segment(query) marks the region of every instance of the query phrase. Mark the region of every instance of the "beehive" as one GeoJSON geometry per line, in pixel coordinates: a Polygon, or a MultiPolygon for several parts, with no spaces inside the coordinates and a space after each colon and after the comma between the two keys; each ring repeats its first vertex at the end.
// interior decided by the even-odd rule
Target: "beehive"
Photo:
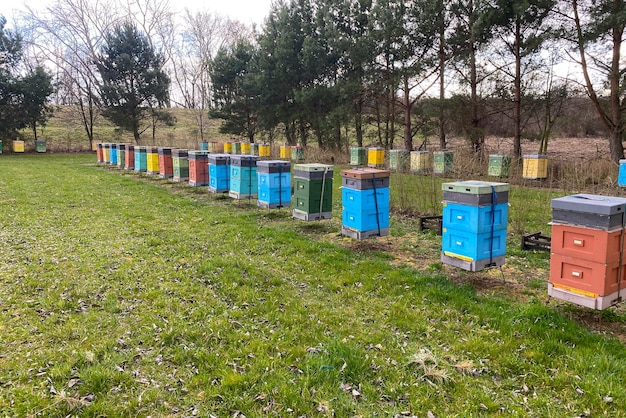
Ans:
{"type": "Polygon", "coordinates": [[[158,175],[160,170],[159,163],[158,147],[150,146],[146,146],[147,164],[147,168],[146,172],[150,175],[158,175]]]}
{"type": "Polygon", "coordinates": [[[443,195],[442,234],[442,262],[471,271],[477,271],[489,267],[502,265],[505,261],[508,218],[508,197],[509,185],[505,183],[474,181],[469,180],[442,184],[443,195]]]}
{"type": "Polygon", "coordinates": [[[250,144],[250,150],[249,154],[255,156],[260,156],[259,151],[259,144],[255,143],[251,143],[253,144],[250,144]]]}
{"type": "Polygon", "coordinates": [[[172,149],[172,157],[173,175],[172,177],[174,182],[188,182],[189,178],[189,170],[188,149],[172,149]]]}
{"type": "MultiPolygon", "coordinates": [[[[173,165],[172,152],[172,148],[168,147],[159,147],[158,150],[159,172],[159,178],[172,178],[174,174],[173,165]]],[[[208,150],[208,142],[207,145],[208,150]]]]}
{"type": "Polygon", "coordinates": [[[292,146],[291,149],[291,160],[296,161],[303,161],[304,159],[304,149],[302,146],[296,145],[298,146],[292,146]]]}
{"type": "Polygon", "coordinates": [[[235,154],[240,154],[242,153],[241,146],[242,144],[239,142],[233,142],[232,145],[232,153],[235,154]]]}
{"type": "Polygon", "coordinates": [[[367,162],[368,167],[375,168],[384,168],[385,152],[383,148],[374,147],[368,149],[368,155],[367,162]]]}
{"type": "Polygon", "coordinates": [[[208,149],[210,153],[223,153],[224,151],[224,145],[218,142],[214,141],[210,141],[208,144],[208,149]]]}
{"type": "Polygon", "coordinates": [[[258,206],[269,209],[274,208],[291,207],[291,163],[280,160],[267,160],[265,161],[257,161],[258,192],[257,201],[258,206]]]}
{"type": "Polygon", "coordinates": [[[16,153],[24,153],[25,149],[25,146],[24,141],[20,140],[14,140],[13,143],[13,152],[16,153]]]}
{"type": "Polygon", "coordinates": [[[433,154],[433,161],[434,159],[433,168],[433,172],[436,174],[446,174],[452,171],[453,163],[453,152],[446,150],[442,150],[440,151],[435,151],[433,154]]]}
{"type": "Polygon", "coordinates": [[[115,166],[117,165],[117,160],[118,156],[117,152],[118,148],[118,144],[116,143],[112,143],[111,145],[110,143],[109,154],[109,164],[115,166]]]}
{"type": "Polygon", "coordinates": [[[147,151],[146,146],[135,146],[135,159],[134,172],[147,172],[147,151]]]}
{"type": "Polygon", "coordinates": [[[127,144],[123,143],[122,144],[118,144],[117,151],[117,165],[119,168],[123,168],[125,163],[126,148],[127,144]]]}
{"type": "Polygon", "coordinates": [[[127,170],[132,170],[134,169],[135,161],[135,146],[132,144],[127,144],[126,149],[125,156],[124,169],[127,170]]]}
{"type": "Polygon", "coordinates": [[[246,155],[232,155],[230,161],[229,196],[235,199],[257,198],[258,192],[258,186],[257,165],[258,157],[246,155]]]}
{"type": "Polygon", "coordinates": [[[494,177],[509,177],[511,157],[510,156],[500,155],[489,155],[488,175],[494,177]]]}
{"type": "Polygon", "coordinates": [[[619,162],[618,180],[617,181],[619,187],[626,187],[626,159],[620,159],[619,162]]]}
{"type": "Polygon", "coordinates": [[[431,152],[427,151],[412,151],[410,154],[410,171],[417,173],[421,173],[428,172],[432,169],[432,156],[431,152]]]}
{"type": "Polygon", "coordinates": [[[350,150],[350,165],[360,166],[362,165],[366,165],[367,159],[366,157],[367,151],[365,147],[351,147],[350,150]]]}
{"type": "Polygon", "coordinates": [[[0,154],[2,154],[2,147],[3,145],[2,140],[0,140],[0,154]]]}
{"type": "Polygon", "coordinates": [[[45,153],[46,151],[46,141],[44,140],[36,140],[35,142],[36,152],[39,153],[45,153]]]}
{"type": "Polygon", "coordinates": [[[249,143],[243,142],[245,143],[241,143],[241,154],[244,155],[252,155],[251,150],[251,144],[249,143]]]}
{"type": "Polygon", "coordinates": [[[375,236],[384,236],[389,234],[389,189],[388,184],[384,187],[378,187],[380,180],[389,177],[390,171],[371,168],[345,170],[341,171],[342,181],[342,234],[358,239],[363,239],[375,236]],[[346,184],[347,180],[351,183],[346,184]]]}
{"type": "Polygon", "coordinates": [[[290,159],[291,157],[291,147],[287,145],[281,145],[279,149],[279,158],[282,159],[290,159]]]}
{"type": "Polygon", "coordinates": [[[194,187],[201,186],[208,186],[209,182],[208,167],[208,159],[209,151],[199,151],[195,150],[193,151],[188,151],[189,177],[189,185],[194,187]]]}
{"type": "Polygon", "coordinates": [[[523,170],[522,177],[525,179],[546,179],[547,175],[548,159],[546,155],[539,155],[536,154],[532,155],[523,155],[523,170]]]}
{"type": "Polygon", "coordinates": [[[96,146],[96,150],[97,162],[100,164],[104,164],[103,149],[103,144],[101,143],[97,143],[96,146]]]}
{"type": "Polygon", "coordinates": [[[110,152],[111,144],[109,143],[104,143],[103,146],[103,161],[106,165],[110,164],[110,152]]]}
{"type": "Polygon", "coordinates": [[[229,190],[230,164],[230,154],[210,154],[208,157],[209,179],[209,191],[213,193],[227,193],[229,190]]]}
{"type": "Polygon", "coordinates": [[[271,148],[269,144],[259,144],[259,156],[269,158],[271,155],[271,148]]]}
{"type": "Polygon", "coordinates": [[[223,146],[224,153],[228,154],[232,154],[233,152],[233,146],[232,142],[225,142],[223,146]]]}
{"type": "Polygon", "coordinates": [[[389,151],[389,170],[404,171],[408,170],[409,158],[409,151],[402,149],[395,149],[389,151]]]}
{"type": "Polygon", "coordinates": [[[298,219],[309,221],[327,219],[332,218],[333,166],[329,165],[319,164],[311,163],[313,164],[295,164],[293,182],[294,188],[292,216],[298,219]]]}
{"type": "Polygon", "coordinates": [[[585,194],[579,194],[552,199],[552,234],[550,268],[550,279],[548,287],[548,295],[594,309],[605,309],[626,295],[623,290],[626,271],[626,260],[624,254],[626,243],[624,239],[626,220],[626,198],[585,194]]]}
{"type": "Polygon", "coordinates": [[[201,142],[200,143],[200,150],[203,151],[209,151],[209,142],[203,141],[201,142]]]}

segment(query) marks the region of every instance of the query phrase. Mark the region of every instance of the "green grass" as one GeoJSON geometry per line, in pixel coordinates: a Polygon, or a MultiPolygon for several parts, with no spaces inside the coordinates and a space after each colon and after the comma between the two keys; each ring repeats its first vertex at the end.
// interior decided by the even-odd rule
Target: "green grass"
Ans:
{"type": "MultiPolygon", "coordinates": [[[[393,416],[399,414],[450,416],[626,416],[626,351],[622,342],[582,326],[577,316],[592,316],[597,321],[624,323],[622,312],[596,313],[567,305],[544,303],[545,282],[534,276],[512,297],[509,276],[499,292],[483,292],[472,284],[474,279],[487,280],[489,275],[463,274],[438,263],[436,234],[417,234],[406,215],[394,215],[391,237],[359,243],[339,236],[340,192],[336,180],[334,220],[308,224],[291,218],[288,211],[263,211],[252,204],[211,196],[206,191],[96,165],[94,155],[1,155],[3,180],[0,184],[0,416],[96,417],[161,416],[277,416],[393,416]]],[[[536,215],[538,224],[522,228],[529,230],[544,224],[550,192],[519,190],[511,193],[512,212],[524,200],[528,211],[513,214],[510,222],[531,222],[536,215]]],[[[511,263],[516,272],[547,267],[547,257],[512,249],[511,263]]]]}

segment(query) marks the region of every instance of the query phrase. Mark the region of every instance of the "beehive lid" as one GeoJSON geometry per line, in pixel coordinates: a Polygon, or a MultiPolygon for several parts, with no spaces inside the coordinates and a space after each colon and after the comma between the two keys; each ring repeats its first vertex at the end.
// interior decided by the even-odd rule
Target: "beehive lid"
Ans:
{"type": "Polygon", "coordinates": [[[552,199],[551,204],[552,209],[556,209],[565,210],[603,215],[613,215],[625,212],[626,206],[626,198],[621,198],[617,197],[587,194],[578,194],[552,199]]]}
{"type": "Polygon", "coordinates": [[[450,191],[459,193],[476,194],[485,194],[492,193],[495,188],[495,192],[503,192],[509,190],[509,184],[507,183],[496,182],[474,181],[463,181],[447,183],[442,183],[442,191],[450,191]]]}
{"type": "Polygon", "coordinates": [[[359,179],[363,179],[382,178],[390,176],[390,171],[372,168],[362,168],[358,169],[350,169],[341,171],[341,176],[350,178],[359,179]]]}
{"type": "Polygon", "coordinates": [[[408,154],[409,152],[407,150],[403,149],[393,149],[388,152],[393,153],[406,153],[408,154]]]}
{"type": "Polygon", "coordinates": [[[333,171],[333,167],[332,165],[328,165],[316,163],[309,163],[307,164],[295,164],[294,167],[294,171],[316,172],[321,171],[333,171]]]}
{"type": "Polygon", "coordinates": [[[547,155],[531,154],[527,155],[524,155],[523,158],[528,159],[546,159],[547,157],[547,155]]]}
{"type": "Polygon", "coordinates": [[[261,161],[257,161],[257,167],[276,167],[281,166],[286,167],[290,167],[291,162],[280,160],[263,160],[261,161]]]}
{"type": "Polygon", "coordinates": [[[209,154],[208,157],[209,161],[215,161],[230,160],[231,156],[230,154],[209,154]]]}

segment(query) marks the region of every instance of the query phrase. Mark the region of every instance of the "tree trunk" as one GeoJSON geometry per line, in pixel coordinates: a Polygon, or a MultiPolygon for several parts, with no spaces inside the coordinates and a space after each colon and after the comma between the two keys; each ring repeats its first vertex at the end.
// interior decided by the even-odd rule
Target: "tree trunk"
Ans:
{"type": "Polygon", "coordinates": [[[445,65],[446,61],[445,46],[445,31],[446,29],[443,23],[440,28],[439,38],[440,36],[439,49],[439,81],[440,85],[439,92],[439,118],[438,122],[439,128],[439,146],[441,150],[446,149],[447,143],[445,129],[445,65]]]}
{"type": "Polygon", "coordinates": [[[363,100],[360,96],[355,103],[355,132],[357,144],[358,147],[362,147],[363,145],[362,117],[363,100]]]}
{"type": "Polygon", "coordinates": [[[404,135],[404,147],[407,151],[411,152],[413,148],[412,131],[411,114],[412,106],[411,99],[409,95],[408,77],[404,77],[404,135]]]}
{"type": "Polygon", "coordinates": [[[520,20],[518,16],[515,23],[515,39],[514,44],[515,66],[514,91],[514,128],[513,151],[513,155],[515,159],[521,158],[521,62],[520,43],[521,37],[520,20]]]}

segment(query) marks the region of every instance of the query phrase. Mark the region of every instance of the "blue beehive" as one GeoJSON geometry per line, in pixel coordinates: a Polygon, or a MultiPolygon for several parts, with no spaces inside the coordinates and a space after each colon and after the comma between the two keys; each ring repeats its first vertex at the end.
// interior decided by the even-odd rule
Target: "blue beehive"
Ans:
{"type": "Polygon", "coordinates": [[[230,154],[209,154],[208,157],[209,179],[209,191],[213,193],[225,193],[229,191],[230,187],[230,154]]]}
{"type": "Polygon", "coordinates": [[[626,187],[626,159],[622,159],[618,162],[620,163],[619,167],[618,180],[618,186],[621,187],[626,187]]]}
{"type": "Polygon", "coordinates": [[[291,181],[290,162],[279,160],[257,161],[258,190],[258,205],[265,208],[270,208],[289,207],[291,204],[291,181]]]}
{"type": "Polygon", "coordinates": [[[110,164],[113,165],[117,165],[118,161],[118,156],[117,152],[118,148],[118,144],[110,144],[110,164]]]}
{"type": "Polygon", "coordinates": [[[229,187],[229,196],[236,199],[252,198],[256,198],[258,193],[258,183],[256,163],[259,157],[247,155],[232,155],[231,157],[229,187]]]}
{"type": "Polygon", "coordinates": [[[135,146],[135,151],[134,172],[147,172],[147,157],[146,146],[135,146]]]}
{"type": "Polygon", "coordinates": [[[508,203],[485,206],[473,206],[443,201],[443,224],[447,229],[459,230],[476,233],[477,234],[490,232],[492,230],[499,230],[507,228],[508,216],[508,203]]]}
{"type": "Polygon", "coordinates": [[[441,260],[445,263],[472,271],[476,271],[489,266],[498,266],[503,264],[505,260],[508,216],[508,196],[509,184],[501,183],[474,181],[462,181],[442,184],[444,195],[442,223],[442,255],[441,260]]]}
{"type": "Polygon", "coordinates": [[[342,234],[359,239],[371,237],[389,235],[389,190],[388,181],[380,181],[389,177],[389,170],[368,169],[354,169],[342,171],[342,234]]]}

